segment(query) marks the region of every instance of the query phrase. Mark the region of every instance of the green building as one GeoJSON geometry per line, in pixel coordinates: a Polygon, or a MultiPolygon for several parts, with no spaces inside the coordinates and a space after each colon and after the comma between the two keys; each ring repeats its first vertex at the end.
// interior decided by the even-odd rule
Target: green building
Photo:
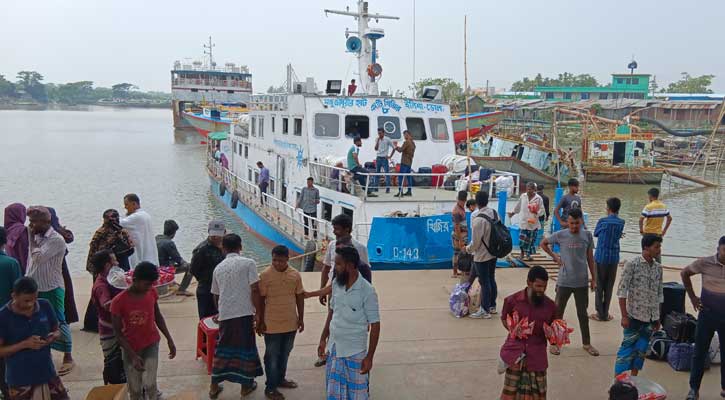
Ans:
{"type": "Polygon", "coordinates": [[[603,87],[536,87],[535,91],[539,93],[542,99],[549,101],[568,101],[591,100],[632,99],[649,99],[649,88],[650,74],[626,74],[612,74],[612,81],[610,85],[603,87]]]}

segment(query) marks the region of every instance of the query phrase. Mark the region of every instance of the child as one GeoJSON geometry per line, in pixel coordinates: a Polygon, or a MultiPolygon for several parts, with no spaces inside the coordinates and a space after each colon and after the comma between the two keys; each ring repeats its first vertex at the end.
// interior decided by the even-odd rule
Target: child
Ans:
{"type": "Polygon", "coordinates": [[[620,256],[620,242],[623,232],[625,221],[617,216],[621,206],[621,200],[615,197],[606,200],[607,216],[600,219],[595,227],[594,236],[598,238],[595,254],[596,270],[595,308],[596,312],[589,317],[597,321],[610,321],[612,317],[609,313],[609,309],[620,256]]]}
{"type": "Polygon", "coordinates": [[[637,388],[633,385],[629,383],[617,381],[610,387],[609,392],[609,400],[638,400],[638,392],[637,388]]]}
{"type": "Polygon", "coordinates": [[[93,254],[90,261],[90,267],[97,276],[92,288],[91,301],[97,311],[97,323],[104,360],[103,376],[104,384],[119,384],[126,383],[124,368],[120,344],[114,332],[110,307],[113,299],[122,291],[114,287],[108,282],[108,275],[111,268],[118,265],[116,258],[111,249],[105,249],[93,254]]]}
{"type": "Polygon", "coordinates": [[[260,281],[259,286],[262,299],[262,307],[257,311],[261,316],[263,323],[258,326],[258,333],[264,334],[266,348],[264,358],[265,370],[267,377],[265,395],[271,400],[282,400],[286,397],[277,388],[296,388],[297,384],[293,381],[286,379],[286,374],[288,358],[294,344],[296,332],[304,332],[304,289],[299,272],[288,266],[289,254],[288,248],[280,245],[272,249],[272,265],[260,274],[260,281]]]}
{"type": "Polygon", "coordinates": [[[466,208],[469,212],[473,212],[476,211],[477,207],[475,199],[470,199],[466,201],[466,208]]]}
{"type": "Polygon", "coordinates": [[[8,384],[9,400],[33,399],[38,398],[54,400],[69,400],[68,394],[55,370],[49,346],[60,337],[59,323],[54,310],[47,300],[38,298],[38,286],[34,279],[24,276],[13,283],[12,300],[0,309],[0,358],[4,358],[6,369],[4,379],[8,384]]]}
{"type": "Polygon", "coordinates": [[[157,389],[157,373],[160,336],[158,330],[162,332],[166,338],[169,350],[169,358],[173,359],[176,354],[176,348],[157,303],[158,295],[153,285],[159,276],[157,267],[149,262],[141,262],[135,268],[133,274],[133,281],[130,287],[114,298],[111,303],[111,311],[114,331],[122,349],[123,364],[127,380],[130,400],[142,400],[146,398],[143,391],[151,398],[161,397],[157,389]]]}

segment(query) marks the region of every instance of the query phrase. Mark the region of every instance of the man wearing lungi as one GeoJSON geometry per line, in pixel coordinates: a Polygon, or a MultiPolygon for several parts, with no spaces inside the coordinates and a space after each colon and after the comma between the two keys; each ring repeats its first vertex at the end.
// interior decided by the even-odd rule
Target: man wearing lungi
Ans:
{"type": "Polygon", "coordinates": [[[335,249],[335,268],[336,276],[332,285],[332,296],[327,318],[318,349],[318,355],[323,358],[327,352],[326,373],[326,395],[328,400],[367,400],[369,396],[369,374],[373,365],[373,359],[379,339],[380,325],[378,298],[374,288],[368,281],[362,278],[357,268],[360,258],[358,251],[353,246],[342,246],[335,249]],[[368,326],[370,334],[368,346],[368,326]]]}
{"type": "Polygon", "coordinates": [[[533,333],[525,339],[513,338],[508,335],[500,353],[501,360],[505,366],[505,380],[501,400],[545,400],[547,389],[546,371],[548,367],[547,348],[547,341],[543,327],[544,323],[551,324],[555,318],[556,312],[556,304],[545,293],[548,281],[548,273],[542,266],[533,266],[528,273],[526,288],[509,296],[505,300],[501,315],[501,320],[504,327],[508,331],[507,317],[516,311],[521,318],[527,317],[529,321],[534,321],[533,333]]]}
{"type": "Polygon", "coordinates": [[[619,374],[625,371],[631,371],[631,375],[636,375],[643,368],[645,354],[647,350],[652,332],[658,330],[660,325],[660,304],[664,301],[663,290],[663,274],[662,267],[657,260],[661,252],[662,237],[654,234],[645,234],[641,239],[642,254],[626,262],[619,285],[617,294],[622,317],[623,340],[617,355],[615,366],[615,374],[619,374]]]}

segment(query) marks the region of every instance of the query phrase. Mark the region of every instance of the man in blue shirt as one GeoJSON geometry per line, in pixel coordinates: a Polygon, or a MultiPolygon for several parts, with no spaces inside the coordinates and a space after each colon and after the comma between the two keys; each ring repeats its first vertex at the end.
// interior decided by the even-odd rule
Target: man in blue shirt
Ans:
{"type": "MultiPolygon", "coordinates": [[[[7,242],[6,228],[0,227],[0,308],[8,303],[11,299],[12,288],[15,281],[21,277],[22,275],[19,263],[15,258],[6,255],[5,250],[5,246],[7,242]]],[[[4,398],[8,398],[8,392],[4,377],[5,375],[5,364],[4,360],[0,358],[0,392],[4,398]]]]}
{"type": "Polygon", "coordinates": [[[596,276],[595,305],[596,313],[590,315],[590,318],[597,321],[608,321],[613,318],[609,313],[609,309],[618,267],[620,252],[620,239],[622,238],[625,221],[617,216],[621,206],[621,200],[613,196],[606,201],[608,215],[602,218],[598,221],[593,235],[598,238],[595,254],[596,270],[596,276]]]}
{"type": "Polygon", "coordinates": [[[318,355],[323,358],[327,353],[326,390],[328,400],[367,400],[369,396],[369,373],[373,366],[373,359],[380,335],[380,319],[377,295],[372,285],[367,280],[362,279],[357,267],[361,257],[353,246],[344,246],[336,249],[335,264],[336,277],[332,285],[332,296],[327,318],[318,349],[318,355]],[[368,335],[369,326],[369,344],[367,343],[368,335]]]}
{"type": "Polygon", "coordinates": [[[59,324],[54,310],[47,300],[38,298],[38,286],[31,277],[24,277],[17,280],[13,287],[12,300],[0,309],[0,358],[4,358],[6,367],[5,380],[9,389],[9,399],[41,398],[53,400],[69,400],[68,394],[55,370],[50,349],[51,343],[60,337],[59,324]]]}

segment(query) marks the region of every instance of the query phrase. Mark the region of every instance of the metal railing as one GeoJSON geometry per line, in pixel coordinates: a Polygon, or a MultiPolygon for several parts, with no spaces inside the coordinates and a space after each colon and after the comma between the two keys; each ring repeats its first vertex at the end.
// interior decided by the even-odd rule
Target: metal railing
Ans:
{"type": "Polygon", "coordinates": [[[302,211],[268,193],[262,193],[260,189],[256,184],[241,178],[229,170],[223,167],[212,158],[208,158],[207,166],[217,179],[224,183],[228,191],[238,192],[239,200],[249,207],[255,209],[256,213],[262,217],[296,241],[302,245],[307,240],[315,238],[319,241],[332,238],[333,232],[330,222],[323,219],[305,215],[302,211]],[[308,234],[304,235],[307,227],[308,234]]]}
{"type": "MultiPolygon", "coordinates": [[[[455,193],[459,190],[471,190],[467,181],[461,187],[459,181],[466,173],[407,173],[393,172],[389,173],[377,172],[354,173],[345,168],[327,165],[315,162],[310,162],[311,174],[317,185],[333,190],[353,195],[367,201],[371,191],[385,188],[386,178],[390,178],[391,183],[389,187],[393,190],[407,190],[408,177],[412,177],[413,183],[411,188],[432,190],[432,199],[425,199],[435,201],[450,201],[451,192],[455,193]],[[356,176],[363,177],[357,180],[356,176]],[[361,181],[366,182],[362,186],[361,181]],[[450,186],[452,181],[454,186],[450,186]]],[[[520,191],[520,176],[514,172],[496,171],[488,179],[480,184],[488,184],[488,192],[490,197],[496,192],[494,180],[502,176],[511,176],[513,180],[511,195],[518,195],[520,191]]]]}
{"type": "Polygon", "coordinates": [[[226,80],[218,80],[196,79],[188,79],[179,78],[171,80],[173,85],[189,85],[202,86],[225,87],[236,87],[250,89],[252,89],[251,82],[242,81],[226,80]]]}

